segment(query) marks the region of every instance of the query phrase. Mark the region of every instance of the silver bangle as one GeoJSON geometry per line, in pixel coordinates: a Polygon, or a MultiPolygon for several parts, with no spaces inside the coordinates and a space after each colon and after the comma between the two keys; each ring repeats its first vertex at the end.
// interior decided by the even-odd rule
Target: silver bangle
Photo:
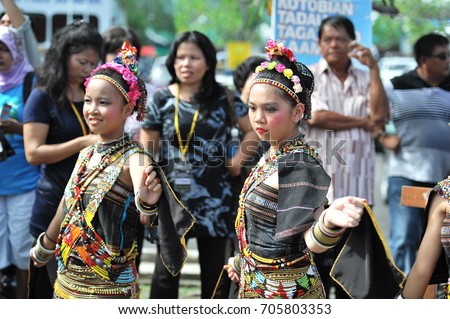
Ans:
{"type": "Polygon", "coordinates": [[[54,253],[54,249],[52,250],[45,248],[42,243],[43,237],[45,236],[45,232],[42,232],[39,236],[36,244],[34,248],[33,246],[33,255],[35,259],[38,263],[44,264],[46,263],[53,257],[54,253]]]}
{"type": "Polygon", "coordinates": [[[140,201],[139,192],[138,190],[135,195],[135,204],[138,210],[143,214],[147,216],[152,216],[157,214],[158,208],[158,204],[155,204],[147,208],[142,205],[140,201]]]}

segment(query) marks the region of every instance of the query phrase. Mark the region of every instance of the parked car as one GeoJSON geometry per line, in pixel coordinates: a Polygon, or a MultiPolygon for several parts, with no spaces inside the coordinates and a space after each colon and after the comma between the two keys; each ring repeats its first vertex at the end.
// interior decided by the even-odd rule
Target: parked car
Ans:
{"type": "Polygon", "coordinates": [[[385,83],[395,77],[403,74],[408,71],[412,70],[417,67],[417,63],[413,57],[403,56],[390,56],[386,57],[382,57],[378,62],[380,73],[381,80],[385,83]]]}

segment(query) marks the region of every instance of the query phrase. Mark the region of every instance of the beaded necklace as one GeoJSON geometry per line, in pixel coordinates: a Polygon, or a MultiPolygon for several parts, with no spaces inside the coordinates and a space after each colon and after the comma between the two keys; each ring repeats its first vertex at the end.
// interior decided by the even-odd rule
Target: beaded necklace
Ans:
{"type": "Polygon", "coordinates": [[[253,189],[255,188],[265,180],[273,173],[278,171],[278,159],[290,152],[300,152],[305,153],[317,159],[319,158],[317,152],[304,142],[304,134],[300,134],[288,141],[287,141],[279,146],[274,155],[270,156],[270,149],[265,155],[266,158],[263,164],[255,166],[244,183],[239,199],[239,205],[235,225],[242,255],[250,262],[254,259],[267,264],[273,265],[274,268],[282,268],[291,265],[304,258],[302,257],[291,260],[284,257],[275,259],[262,257],[257,255],[250,250],[246,237],[245,216],[245,202],[248,195],[252,193],[253,189]]]}
{"type": "Polygon", "coordinates": [[[58,270],[62,269],[66,263],[72,250],[75,249],[80,258],[98,275],[105,279],[111,280],[110,271],[120,271],[120,276],[115,278],[115,283],[124,283],[132,281],[136,276],[135,270],[125,268],[124,262],[134,260],[137,253],[135,242],[126,256],[112,256],[104,241],[97,233],[91,222],[104,196],[110,189],[120,173],[123,164],[128,156],[124,156],[125,152],[130,155],[138,151],[134,142],[129,138],[122,138],[105,144],[98,143],[87,148],[80,156],[80,163],[79,168],[71,179],[72,182],[65,191],[66,206],[69,210],[63,221],[55,253],[62,258],[58,260],[58,270]],[[107,167],[119,159],[122,160],[98,183],[96,191],[91,195],[88,206],[83,209],[81,196],[95,177],[107,167]],[[101,160],[89,173],[85,173],[88,164],[94,152],[100,152],[101,160]]]}
{"type": "Polygon", "coordinates": [[[98,142],[92,145],[88,148],[87,155],[83,159],[79,167],[75,177],[73,181],[75,192],[74,198],[75,200],[79,199],[81,195],[86,189],[91,181],[108,166],[119,158],[124,152],[118,152],[119,148],[125,149],[126,143],[125,136],[123,136],[116,140],[110,142],[104,143],[98,142]],[[100,155],[100,159],[93,168],[87,175],[83,177],[87,168],[89,162],[95,153],[100,155]]]}

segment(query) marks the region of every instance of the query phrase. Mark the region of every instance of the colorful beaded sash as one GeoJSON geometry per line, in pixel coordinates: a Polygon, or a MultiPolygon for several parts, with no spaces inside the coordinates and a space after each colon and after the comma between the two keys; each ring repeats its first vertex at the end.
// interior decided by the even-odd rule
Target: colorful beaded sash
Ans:
{"type": "MultiPolygon", "coordinates": [[[[311,299],[318,299],[325,298],[325,295],[322,283],[316,267],[313,263],[306,262],[306,260],[295,267],[289,268],[269,269],[260,267],[260,265],[256,266],[253,259],[243,257],[241,263],[241,271],[242,273],[239,292],[239,298],[290,299],[302,298],[311,299]]],[[[305,252],[305,256],[309,254],[309,252],[305,252]]]]}
{"type": "Polygon", "coordinates": [[[142,149],[128,138],[118,142],[117,146],[112,147],[102,156],[102,160],[81,180],[76,176],[80,176],[93,154],[96,145],[92,145],[81,152],[76,165],[79,169],[74,171],[64,193],[64,204],[67,212],[62,223],[55,251],[58,259],[58,273],[65,268],[69,259],[72,254],[79,257],[87,267],[102,279],[110,281],[115,284],[127,284],[136,280],[137,274],[133,263],[137,254],[136,240],[126,255],[120,256],[111,252],[104,241],[93,227],[92,222],[99,207],[106,193],[111,189],[119,175],[126,159],[142,149]],[[97,185],[96,189],[90,197],[88,206],[84,208],[81,196],[91,182],[98,176],[100,172],[107,169],[107,173],[97,185]],[[118,164],[110,165],[119,160],[118,164]]]}

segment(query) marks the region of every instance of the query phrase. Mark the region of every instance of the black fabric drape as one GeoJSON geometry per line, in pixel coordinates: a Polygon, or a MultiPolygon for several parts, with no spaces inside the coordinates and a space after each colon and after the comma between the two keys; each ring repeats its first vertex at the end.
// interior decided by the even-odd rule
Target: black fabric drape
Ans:
{"type": "Polygon", "coordinates": [[[333,280],[337,282],[350,297],[356,299],[388,299],[397,297],[403,287],[406,280],[406,275],[396,266],[381,232],[375,217],[370,208],[366,203],[364,212],[359,227],[346,230],[350,233],[343,247],[335,261],[331,270],[330,274],[333,280]]]}
{"type": "Polygon", "coordinates": [[[187,258],[187,249],[185,236],[195,223],[195,218],[179,200],[171,188],[163,171],[158,165],[154,167],[161,181],[163,192],[159,202],[159,212],[156,223],[157,229],[157,238],[160,249],[160,256],[167,270],[174,276],[178,275],[185,263],[187,258]]]}

